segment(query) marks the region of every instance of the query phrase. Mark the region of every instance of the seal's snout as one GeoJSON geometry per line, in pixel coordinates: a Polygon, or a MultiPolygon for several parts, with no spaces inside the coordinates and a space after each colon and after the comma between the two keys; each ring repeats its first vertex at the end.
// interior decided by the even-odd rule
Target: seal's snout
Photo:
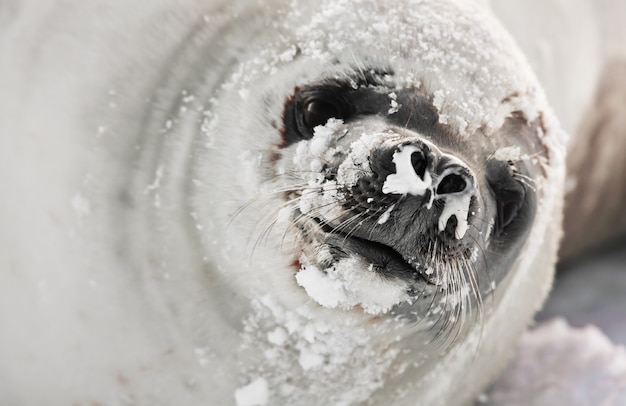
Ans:
{"type": "Polygon", "coordinates": [[[405,201],[404,197],[411,197],[410,201],[421,200],[420,206],[426,210],[421,212],[421,217],[431,219],[437,231],[453,239],[462,239],[467,231],[470,205],[476,192],[475,179],[469,166],[456,156],[445,153],[426,141],[418,140],[410,142],[405,142],[392,146],[385,146],[374,152],[371,157],[371,166],[376,178],[382,180],[381,193],[405,201]],[[434,208],[435,201],[442,202],[434,208]]]}

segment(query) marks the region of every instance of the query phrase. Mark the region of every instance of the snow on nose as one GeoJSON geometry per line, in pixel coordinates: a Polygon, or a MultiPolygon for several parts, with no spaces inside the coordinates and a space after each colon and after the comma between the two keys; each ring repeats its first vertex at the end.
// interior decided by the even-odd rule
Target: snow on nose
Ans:
{"type": "Polygon", "coordinates": [[[446,230],[449,221],[453,216],[457,219],[454,228],[454,237],[462,240],[468,229],[468,219],[471,199],[474,194],[474,185],[473,178],[469,173],[469,169],[457,158],[443,153],[439,158],[453,163],[439,174],[434,172],[424,157],[423,151],[416,145],[401,145],[393,155],[392,161],[395,165],[395,173],[388,175],[382,187],[382,193],[387,194],[393,194],[423,196],[430,190],[430,199],[425,208],[431,210],[434,199],[440,199],[444,201],[445,205],[439,218],[437,224],[439,232],[446,230]]]}

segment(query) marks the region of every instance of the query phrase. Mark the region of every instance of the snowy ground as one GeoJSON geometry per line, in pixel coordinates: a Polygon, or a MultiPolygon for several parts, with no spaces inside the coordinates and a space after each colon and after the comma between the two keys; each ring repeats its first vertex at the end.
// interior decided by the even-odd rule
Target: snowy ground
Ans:
{"type": "Polygon", "coordinates": [[[537,325],[523,337],[516,356],[509,367],[488,393],[476,405],[507,406],[611,405],[618,406],[626,405],[626,331],[626,242],[618,245],[560,269],[552,292],[543,310],[537,317],[537,325]]]}
{"type": "Polygon", "coordinates": [[[564,268],[557,274],[553,290],[543,310],[538,316],[537,320],[544,320],[558,316],[564,316],[573,327],[583,327],[590,324],[597,325],[615,344],[626,345],[626,242],[624,242],[564,268]]]}

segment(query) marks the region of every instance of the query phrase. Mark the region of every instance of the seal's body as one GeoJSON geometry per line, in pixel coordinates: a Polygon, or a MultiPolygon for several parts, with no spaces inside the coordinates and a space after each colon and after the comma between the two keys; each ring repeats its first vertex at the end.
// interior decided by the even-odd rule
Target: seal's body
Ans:
{"type": "Polygon", "coordinates": [[[360,404],[463,404],[474,398],[495,376],[548,291],[558,244],[563,191],[565,139],[530,68],[510,37],[481,3],[461,1],[404,1],[387,4],[367,1],[182,3],[176,6],[158,1],[133,8],[123,2],[71,3],[63,7],[11,3],[6,8],[10,21],[2,36],[1,86],[2,162],[16,178],[7,182],[2,239],[10,254],[3,258],[1,291],[3,376],[0,399],[8,404],[360,404]]]}

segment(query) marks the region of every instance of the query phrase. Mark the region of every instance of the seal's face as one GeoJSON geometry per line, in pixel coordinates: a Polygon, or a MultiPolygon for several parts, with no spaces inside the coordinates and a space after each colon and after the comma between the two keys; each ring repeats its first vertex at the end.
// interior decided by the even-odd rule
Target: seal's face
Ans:
{"type": "Polygon", "coordinates": [[[534,181],[539,172],[528,160],[541,152],[536,126],[512,114],[497,136],[463,141],[450,126],[441,123],[431,95],[419,88],[398,86],[392,73],[369,70],[356,70],[344,80],[323,80],[300,87],[286,100],[280,158],[276,164],[284,190],[285,206],[300,237],[300,248],[298,281],[314,299],[324,306],[348,309],[358,305],[368,313],[390,312],[421,320],[431,313],[454,315],[482,305],[482,297],[492,291],[517,257],[530,228],[536,208],[534,181]],[[530,141],[520,143],[521,135],[530,141]]]}

